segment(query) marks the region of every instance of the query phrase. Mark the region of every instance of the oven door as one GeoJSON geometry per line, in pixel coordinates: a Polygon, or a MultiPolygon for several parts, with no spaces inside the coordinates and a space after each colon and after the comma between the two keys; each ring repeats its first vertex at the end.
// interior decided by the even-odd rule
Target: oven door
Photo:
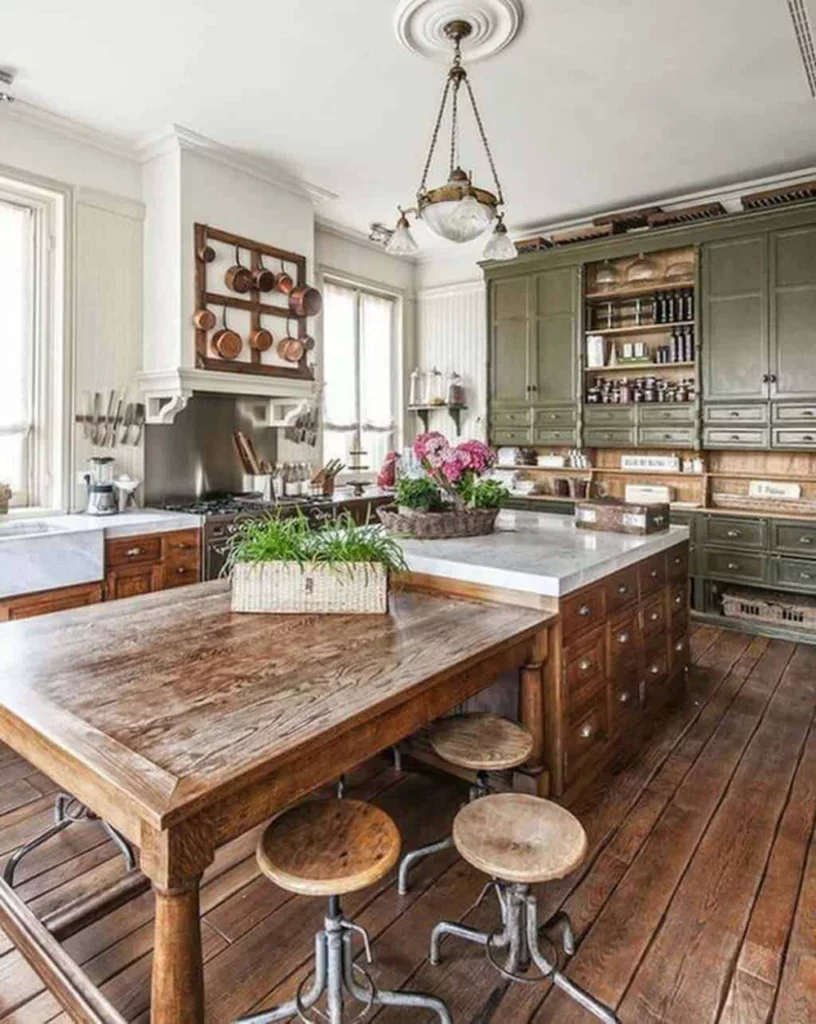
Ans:
{"type": "Polygon", "coordinates": [[[206,524],[204,535],[203,566],[203,577],[205,581],[219,578],[226,564],[228,549],[228,540],[235,528],[234,524],[230,522],[206,524]]]}

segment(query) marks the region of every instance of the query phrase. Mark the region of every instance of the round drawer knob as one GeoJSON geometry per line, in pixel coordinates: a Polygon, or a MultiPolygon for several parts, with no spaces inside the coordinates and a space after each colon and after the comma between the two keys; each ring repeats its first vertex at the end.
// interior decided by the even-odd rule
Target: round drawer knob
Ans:
{"type": "Polygon", "coordinates": [[[618,588],[618,593],[622,595],[628,592],[629,588],[627,584],[620,584],[618,588]]]}
{"type": "Polygon", "coordinates": [[[584,657],[579,663],[579,668],[582,672],[586,672],[588,670],[592,667],[593,663],[590,659],[584,657]]]}
{"type": "Polygon", "coordinates": [[[729,570],[736,571],[740,569],[740,564],[735,562],[728,562],[727,567],[729,570]]]}
{"type": "Polygon", "coordinates": [[[675,645],[675,651],[679,653],[683,651],[683,647],[684,647],[683,641],[678,641],[675,645]]]}
{"type": "Polygon", "coordinates": [[[126,556],[130,557],[134,557],[139,555],[143,553],[143,549],[140,547],[136,547],[126,550],[126,556]]]}
{"type": "Polygon", "coordinates": [[[660,669],[659,665],[655,664],[650,667],[650,674],[655,675],[659,674],[660,670],[660,669]]]}
{"type": "Polygon", "coordinates": [[[650,573],[651,578],[657,578],[658,574],[658,570],[656,569],[652,569],[650,573]]]}
{"type": "Polygon", "coordinates": [[[582,605],[579,609],[579,616],[585,617],[592,614],[592,610],[591,606],[587,605],[582,605]]]}
{"type": "Polygon", "coordinates": [[[674,600],[676,605],[680,606],[683,602],[683,598],[682,595],[677,595],[674,600]]]}
{"type": "Polygon", "coordinates": [[[675,565],[679,565],[683,562],[682,556],[676,556],[674,559],[674,563],[675,565]]]}
{"type": "Polygon", "coordinates": [[[737,538],[742,534],[739,530],[734,529],[730,529],[726,532],[726,536],[730,538],[737,538]]]}
{"type": "Polygon", "coordinates": [[[630,634],[626,631],[619,633],[617,639],[620,644],[625,644],[629,642],[630,638],[630,634]]]}
{"type": "Polygon", "coordinates": [[[586,724],[580,728],[580,734],[581,738],[586,739],[590,738],[593,734],[593,729],[590,724],[586,724]]]}
{"type": "Polygon", "coordinates": [[[657,611],[653,611],[650,615],[650,620],[654,622],[658,620],[660,616],[658,612],[657,611]]]}
{"type": "Polygon", "coordinates": [[[629,702],[631,698],[629,692],[623,691],[618,694],[618,699],[620,704],[625,704],[629,702]]]}

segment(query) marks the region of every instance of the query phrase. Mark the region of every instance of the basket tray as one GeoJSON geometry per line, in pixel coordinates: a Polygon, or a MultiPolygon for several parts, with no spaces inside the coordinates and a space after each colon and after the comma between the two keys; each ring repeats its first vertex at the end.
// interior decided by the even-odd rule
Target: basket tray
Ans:
{"type": "Polygon", "coordinates": [[[305,565],[295,562],[238,563],[233,567],[231,575],[231,608],[236,612],[311,614],[382,614],[388,611],[388,574],[382,565],[375,563],[351,563],[339,565],[317,564],[305,565]]]}
{"type": "Polygon", "coordinates": [[[377,508],[377,513],[381,521],[390,533],[420,539],[441,539],[487,535],[494,532],[498,509],[467,509],[438,512],[425,512],[414,510],[403,509],[393,505],[377,508]]]}
{"type": "Polygon", "coordinates": [[[771,595],[766,592],[758,591],[747,588],[731,588],[722,593],[723,613],[730,617],[752,621],[762,621],[801,626],[806,629],[816,630],[816,598],[805,595],[779,594],[771,595]]]}

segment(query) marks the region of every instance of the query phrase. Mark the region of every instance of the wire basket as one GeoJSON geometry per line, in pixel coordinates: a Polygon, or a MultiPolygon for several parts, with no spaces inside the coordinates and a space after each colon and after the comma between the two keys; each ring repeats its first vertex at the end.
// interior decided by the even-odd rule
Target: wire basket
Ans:
{"type": "Polygon", "coordinates": [[[236,563],[231,572],[231,607],[234,612],[309,614],[382,614],[388,612],[388,571],[379,563],[305,564],[285,561],[254,563],[236,563]]]}
{"type": "Polygon", "coordinates": [[[726,616],[741,619],[770,622],[801,626],[807,629],[816,629],[816,599],[806,596],[780,595],[772,597],[766,593],[744,589],[731,589],[722,593],[723,612],[726,616]]]}

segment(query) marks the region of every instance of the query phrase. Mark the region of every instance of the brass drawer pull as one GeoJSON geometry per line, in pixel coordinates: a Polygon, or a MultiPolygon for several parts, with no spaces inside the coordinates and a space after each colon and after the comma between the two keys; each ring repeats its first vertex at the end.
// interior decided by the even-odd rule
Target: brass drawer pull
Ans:
{"type": "Polygon", "coordinates": [[[587,605],[582,605],[579,609],[578,614],[583,617],[585,617],[592,614],[592,610],[591,606],[587,605]]]}
{"type": "Polygon", "coordinates": [[[811,409],[806,409],[808,410],[803,410],[802,413],[803,417],[813,417],[814,413],[815,412],[811,409]]]}
{"type": "Polygon", "coordinates": [[[674,565],[678,565],[682,564],[683,560],[683,557],[678,555],[674,559],[674,565]]]}
{"type": "Polygon", "coordinates": [[[728,413],[730,417],[739,418],[740,414],[741,413],[737,410],[732,410],[728,413]]]}
{"type": "Polygon", "coordinates": [[[679,653],[683,651],[684,646],[684,642],[681,640],[676,643],[675,647],[675,651],[679,653]]]}
{"type": "Polygon", "coordinates": [[[588,723],[581,727],[580,732],[580,736],[584,739],[588,739],[592,737],[594,731],[591,725],[588,723]]]}
{"type": "Polygon", "coordinates": [[[728,562],[727,567],[729,570],[736,571],[740,570],[741,567],[739,563],[733,562],[728,562]]]}
{"type": "Polygon", "coordinates": [[[656,675],[660,673],[660,666],[657,664],[653,664],[649,670],[652,675],[656,675]]]}
{"type": "Polygon", "coordinates": [[[140,547],[136,547],[128,549],[125,553],[127,557],[134,557],[144,553],[144,549],[140,547]]]}
{"type": "Polygon", "coordinates": [[[741,435],[737,434],[732,434],[730,438],[730,440],[735,441],[740,441],[741,439],[741,435]]]}
{"type": "Polygon", "coordinates": [[[175,570],[177,575],[183,575],[188,573],[192,571],[190,568],[180,567],[175,570]]]}
{"type": "Polygon", "coordinates": [[[812,573],[805,571],[803,571],[799,573],[800,577],[801,578],[807,580],[812,579],[813,577],[812,573]]]}
{"type": "Polygon", "coordinates": [[[681,605],[683,602],[683,596],[679,594],[677,595],[676,595],[674,600],[676,605],[681,605]]]}
{"type": "Polygon", "coordinates": [[[726,531],[726,536],[730,538],[737,538],[741,536],[741,531],[734,529],[730,529],[726,531]]]}
{"type": "Polygon", "coordinates": [[[629,642],[630,638],[630,634],[625,631],[618,634],[617,639],[619,644],[625,644],[629,642]]]}
{"type": "Polygon", "coordinates": [[[631,694],[627,691],[623,691],[618,694],[618,699],[621,704],[625,704],[629,702],[631,698],[631,694]]]}
{"type": "Polygon", "coordinates": [[[587,658],[583,658],[579,663],[579,668],[583,673],[590,669],[593,665],[593,661],[587,658]]]}
{"type": "Polygon", "coordinates": [[[807,442],[811,442],[815,439],[814,438],[813,436],[808,434],[809,435],[803,435],[803,441],[807,442]]]}
{"type": "Polygon", "coordinates": [[[629,588],[627,584],[620,584],[618,587],[618,593],[622,595],[628,592],[629,588]]]}
{"type": "Polygon", "coordinates": [[[655,621],[657,621],[660,617],[659,613],[656,611],[654,611],[650,613],[650,620],[654,622],[655,621]]]}
{"type": "Polygon", "coordinates": [[[808,545],[812,543],[812,538],[806,535],[802,535],[799,539],[800,544],[808,545]]]}
{"type": "Polygon", "coordinates": [[[650,575],[653,579],[658,577],[658,571],[657,569],[653,569],[650,571],[650,575]]]}

